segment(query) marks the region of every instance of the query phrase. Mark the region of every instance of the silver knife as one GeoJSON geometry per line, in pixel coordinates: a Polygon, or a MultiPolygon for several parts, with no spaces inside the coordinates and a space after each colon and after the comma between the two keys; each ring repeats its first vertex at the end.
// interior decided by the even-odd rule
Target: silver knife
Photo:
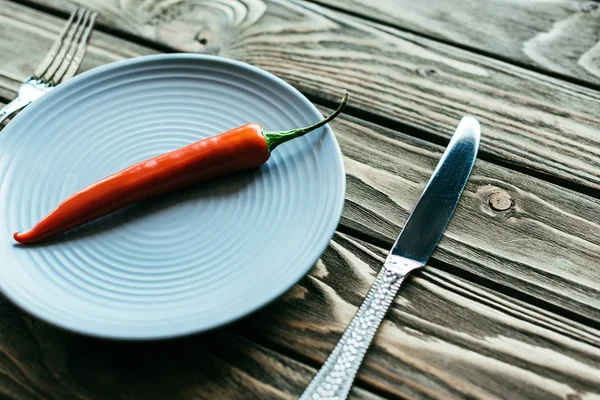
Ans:
{"type": "Polygon", "coordinates": [[[368,294],[339,341],[323,365],[300,398],[300,400],[339,400],[346,399],[366,352],[398,290],[406,276],[413,271],[423,267],[432,254],[452,216],[473,167],[479,147],[480,125],[476,119],[468,116],[462,118],[450,142],[401,233],[394,244],[368,294]]]}

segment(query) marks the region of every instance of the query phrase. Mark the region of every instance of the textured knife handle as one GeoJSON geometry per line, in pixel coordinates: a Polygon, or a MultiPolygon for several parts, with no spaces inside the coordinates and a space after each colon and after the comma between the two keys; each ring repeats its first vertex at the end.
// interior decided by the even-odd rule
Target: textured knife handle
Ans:
{"type": "Polygon", "coordinates": [[[300,398],[300,400],[312,400],[320,399],[341,400],[346,398],[366,352],[388,309],[400,287],[405,275],[388,269],[384,267],[378,275],[367,296],[332,352],[300,398]]]}

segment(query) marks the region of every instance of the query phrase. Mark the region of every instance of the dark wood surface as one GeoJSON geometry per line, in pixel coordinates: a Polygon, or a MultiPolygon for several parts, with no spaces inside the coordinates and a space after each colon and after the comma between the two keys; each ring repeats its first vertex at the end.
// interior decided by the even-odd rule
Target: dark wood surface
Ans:
{"type": "Polygon", "coordinates": [[[154,343],[124,343],[99,340],[68,333],[35,319],[0,297],[0,399],[296,399],[335,344],[368,289],[389,247],[402,227],[462,114],[474,114],[483,124],[482,150],[457,211],[427,268],[409,279],[396,299],[356,381],[353,399],[600,399],[600,94],[597,88],[600,72],[600,15],[594,3],[572,0],[443,2],[329,1],[196,0],[187,2],[147,1],[0,0],[0,101],[9,101],[47,52],[74,6],[82,3],[101,12],[82,70],[130,57],[168,51],[207,52],[246,61],[282,77],[306,94],[326,113],[344,87],[351,92],[351,107],[331,125],[342,149],[347,177],[347,196],[339,231],[311,273],[280,299],[240,321],[208,333],[154,343]]]}

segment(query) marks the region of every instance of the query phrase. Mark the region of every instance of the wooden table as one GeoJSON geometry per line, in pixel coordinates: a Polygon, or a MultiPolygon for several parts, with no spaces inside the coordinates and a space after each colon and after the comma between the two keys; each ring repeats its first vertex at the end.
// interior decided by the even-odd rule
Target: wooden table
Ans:
{"type": "Polygon", "coordinates": [[[215,54],[248,62],[282,77],[308,96],[325,113],[337,102],[341,88],[349,88],[352,101],[344,114],[331,124],[342,148],[347,174],[347,199],[338,231],[312,272],[281,298],[247,318],[209,333],[156,343],[124,343],[92,339],[62,331],[23,313],[4,298],[0,299],[0,399],[143,399],[296,399],[331,350],[368,289],[386,253],[431,174],[459,119],[467,113],[476,116],[484,127],[480,155],[457,211],[429,265],[406,282],[369,352],[352,393],[353,399],[600,399],[600,2],[573,0],[474,0],[470,1],[302,0],[161,0],[0,0],[0,101],[7,102],[42,59],[77,2],[101,13],[82,70],[142,54],[179,51],[215,54]]]}

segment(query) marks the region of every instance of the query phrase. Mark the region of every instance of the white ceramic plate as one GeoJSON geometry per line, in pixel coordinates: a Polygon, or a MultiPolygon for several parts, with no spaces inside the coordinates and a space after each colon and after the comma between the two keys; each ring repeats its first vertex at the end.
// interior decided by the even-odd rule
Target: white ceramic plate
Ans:
{"type": "Polygon", "coordinates": [[[172,54],[136,58],[108,65],[84,73],[63,84],[25,109],[0,134],[0,286],[4,294],[25,310],[55,325],[90,335],[126,339],[166,338],[210,329],[250,313],[285,292],[310,270],[330,241],[341,216],[345,190],[345,177],[340,149],[329,126],[279,146],[261,168],[146,201],[101,218],[47,242],[29,246],[17,245],[11,234],[30,228],[70,194],[105,176],[140,161],[249,122],[261,123],[266,130],[282,130],[309,125],[323,117],[303,95],[280,79],[253,66],[218,57],[187,54],[172,54]]]}

